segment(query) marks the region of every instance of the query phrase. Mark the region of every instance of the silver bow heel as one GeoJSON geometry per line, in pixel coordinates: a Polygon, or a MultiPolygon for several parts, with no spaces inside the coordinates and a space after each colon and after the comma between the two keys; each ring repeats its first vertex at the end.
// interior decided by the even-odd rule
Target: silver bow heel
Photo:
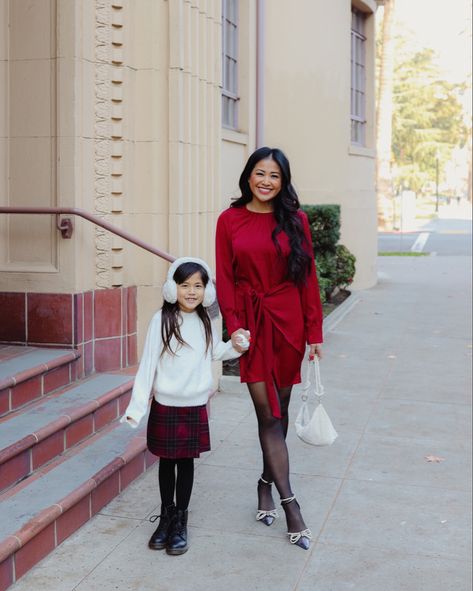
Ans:
{"type": "MultiPolygon", "coordinates": [[[[268,510],[258,509],[256,515],[256,521],[260,521],[266,525],[266,526],[270,526],[279,515],[276,509],[268,510]]],[[[267,481],[261,476],[257,484],[262,484],[270,486],[274,483],[271,481],[267,481]]]]}
{"type": "MultiPolygon", "coordinates": [[[[305,550],[308,550],[310,546],[310,542],[312,539],[312,534],[309,528],[307,528],[298,532],[286,532],[289,537],[289,542],[294,545],[298,546],[305,550]]],[[[295,496],[291,496],[280,500],[282,506],[286,505],[294,501],[300,509],[300,507],[295,496]]]]}

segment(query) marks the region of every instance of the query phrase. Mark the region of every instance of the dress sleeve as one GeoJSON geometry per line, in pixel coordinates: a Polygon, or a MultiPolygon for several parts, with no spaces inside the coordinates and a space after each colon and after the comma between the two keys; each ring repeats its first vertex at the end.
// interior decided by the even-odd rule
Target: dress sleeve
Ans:
{"type": "Polygon", "coordinates": [[[323,343],[323,332],[322,328],[323,320],[323,313],[318,282],[316,272],[315,262],[313,256],[312,242],[307,215],[303,212],[299,212],[302,221],[304,232],[313,262],[311,269],[305,284],[301,288],[301,296],[302,308],[304,316],[305,336],[308,344],[323,343]]]}
{"type": "Polygon", "coordinates": [[[219,306],[226,324],[229,336],[241,327],[241,324],[238,318],[236,308],[235,281],[233,269],[233,261],[232,238],[230,229],[224,212],[218,219],[216,231],[216,280],[217,294],[219,306]]]}
{"type": "Polygon", "coordinates": [[[126,422],[133,427],[137,427],[148,409],[148,403],[155,379],[156,375],[158,361],[162,346],[161,337],[161,314],[157,313],[152,319],[148,330],[143,353],[135,379],[130,402],[121,420],[122,424],[126,422]],[[130,420],[126,420],[128,416],[130,420]]]}

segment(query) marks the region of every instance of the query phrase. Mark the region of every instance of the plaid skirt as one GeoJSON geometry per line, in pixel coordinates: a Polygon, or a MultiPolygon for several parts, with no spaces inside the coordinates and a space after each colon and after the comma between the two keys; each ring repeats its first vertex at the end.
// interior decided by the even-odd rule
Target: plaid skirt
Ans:
{"type": "Polygon", "coordinates": [[[210,451],[210,442],[208,418],[206,405],[191,407],[176,407],[160,405],[153,397],[147,427],[147,445],[150,452],[159,457],[172,459],[185,458],[194,458],[199,457],[201,452],[210,451]]]}

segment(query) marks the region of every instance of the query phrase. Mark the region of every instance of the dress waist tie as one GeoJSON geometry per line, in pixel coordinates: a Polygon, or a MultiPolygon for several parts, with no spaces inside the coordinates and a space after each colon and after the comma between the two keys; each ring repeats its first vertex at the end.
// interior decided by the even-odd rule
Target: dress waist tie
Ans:
{"type": "MultiPolygon", "coordinates": [[[[275,359],[273,345],[273,324],[270,311],[271,307],[271,302],[275,303],[276,296],[283,296],[288,289],[293,289],[293,285],[288,283],[284,283],[265,293],[258,293],[254,289],[250,288],[244,293],[248,324],[248,329],[252,335],[258,335],[257,339],[261,338],[265,346],[264,353],[264,370],[268,399],[273,416],[280,419],[281,415],[279,397],[274,386],[273,369],[275,359]]],[[[253,341],[248,352],[248,362],[251,364],[257,342],[253,341]]]]}

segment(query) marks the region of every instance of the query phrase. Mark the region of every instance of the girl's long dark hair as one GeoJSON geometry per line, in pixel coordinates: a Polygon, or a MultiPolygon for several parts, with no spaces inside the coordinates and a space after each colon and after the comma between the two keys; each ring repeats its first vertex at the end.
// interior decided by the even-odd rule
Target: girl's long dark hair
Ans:
{"type": "MultiPolygon", "coordinates": [[[[163,345],[161,356],[166,352],[172,355],[177,354],[172,349],[170,344],[173,336],[175,337],[178,343],[178,347],[189,345],[183,339],[180,330],[180,310],[178,302],[172,303],[164,301],[162,309],[161,326],[161,333],[163,345]]],[[[204,286],[206,286],[210,279],[208,274],[204,267],[197,263],[191,262],[187,262],[180,265],[176,270],[173,276],[174,281],[178,284],[182,284],[191,276],[197,272],[200,273],[204,286]]],[[[205,333],[206,343],[206,354],[212,342],[212,332],[211,321],[208,313],[201,303],[196,309],[198,315],[203,324],[205,333]]]]}
{"type": "Polygon", "coordinates": [[[250,156],[240,177],[239,184],[241,192],[241,197],[232,203],[231,207],[241,207],[252,201],[253,197],[248,181],[254,168],[259,161],[269,158],[273,159],[279,166],[281,173],[281,190],[273,200],[273,214],[277,224],[272,234],[272,239],[278,251],[282,252],[276,236],[283,230],[288,236],[291,250],[288,259],[287,279],[299,285],[304,284],[312,265],[312,258],[309,253],[311,248],[307,242],[301,220],[297,212],[300,207],[298,196],[291,182],[291,174],[289,161],[283,152],[278,148],[261,147],[250,156]]]}

